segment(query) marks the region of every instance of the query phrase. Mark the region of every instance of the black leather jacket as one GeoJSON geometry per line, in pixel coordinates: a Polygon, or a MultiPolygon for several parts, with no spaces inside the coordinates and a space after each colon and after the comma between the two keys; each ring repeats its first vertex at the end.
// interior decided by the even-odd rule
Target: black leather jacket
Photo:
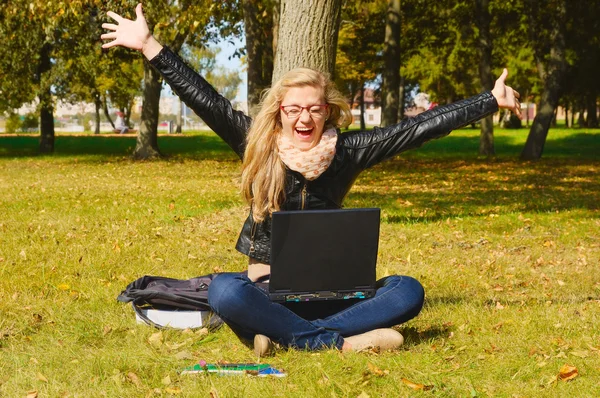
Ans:
{"type": "MultiPolygon", "coordinates": [[[[418,147],[429,140],[446,136],[453,130],[469,124],[497,111],[497,102],[489,91],[471,98],[435,108],[393,126],[382,128],[377,127],[370,131],[350,132],[338,135],[335,157],[327,170],[315,180],[309,182],[300,173],[287,169],[286,198],[281,210],[341,208],[345,197],[360,172],[403,151],[418,147]]],[[[252,120],[240,111],[235,111],[228,100],[218,94],[211,85],[184,63],[180,58],[165,47],[151,62],[171,87],[190,108],[242,158],[245,147],[245,137],[252,120]]],[[[261,223],[254,223],[250,213],[244,224],[236,246],[237,250],[263,263],[270,264],[270,217],[261,223]]]]}

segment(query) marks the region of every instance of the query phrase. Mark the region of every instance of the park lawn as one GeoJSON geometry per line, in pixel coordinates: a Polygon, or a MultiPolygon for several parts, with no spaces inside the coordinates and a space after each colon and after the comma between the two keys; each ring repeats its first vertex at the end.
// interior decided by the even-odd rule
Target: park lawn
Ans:
{"type": "Polygon", "coordinates": [[[240,166],[234,154],[210,133],[159,137],[161,148],[169,157],[162,161],[134,162],[129,159],[134,137],[58,136],[54,156],[35,156],[37,136],[1,136],[0,145],[0,396],[72,397],[231,396],[327,397],[482,396],[531,397],[600,396],[600,154],[600,130],[551,130],[542,161],[525,163],[517,159],[528,131],[496,130],[496,159],[478,158],[478,130],[465,129],[370,169],[361,176],[345,202],[347,207],[382,207],[378,276],[403,273],[420,279],[426,290],[426,303],[421,315],[398,328],[407,341],[398,352],[343,354],[332,349],[319,352],[281,351],[264,361],[289,373],[284,379],[180,375],[177,371],[198,361],[253,362],[257,360],[226,326],[206,336],[203,331],[161,331],[136,324],[130,306],[116,302],[116,296],[128,283],[145,274],[184,278],[220,271],[239,271],[245,268],[245,258],[233,249],[246,212],[237,190],[240,166]],[[574,366],[572,381],[560,380],[562,366],[574,366]]]}

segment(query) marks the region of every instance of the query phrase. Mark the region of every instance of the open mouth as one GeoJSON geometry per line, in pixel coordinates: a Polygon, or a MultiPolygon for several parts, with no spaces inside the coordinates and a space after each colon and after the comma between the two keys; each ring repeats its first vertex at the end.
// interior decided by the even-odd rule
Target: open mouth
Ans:
{"type": "Polygon", "coordinates": [[[309,138],[312,133],[314,129],[315,128],[302,128],[296,127],[298,128],[295,128],[296,133],[302,138],[309,138]]]}

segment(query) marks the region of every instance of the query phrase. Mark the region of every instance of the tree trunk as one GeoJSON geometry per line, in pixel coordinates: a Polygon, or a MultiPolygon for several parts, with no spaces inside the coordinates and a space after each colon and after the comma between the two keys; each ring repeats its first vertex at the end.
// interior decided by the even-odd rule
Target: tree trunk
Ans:
{"type": "Polygon", "coordinates": [[[94,134],[100,134],[100,110],[102,106],[102,102],[99,95],[97,94],[96,93],[94,102],[95,104],[95,125],[94,134]]]}
{"type": "MultiPolygon", "coordinates": [[[[540,68],[540,76],[544,84],[543,90],[538,108],[524,148],[521,154],[521,158],[525,160],[537,160],[541,158],[547,136],[558,102],[563,82],[567,67],[567,62],[565,58],[565,38],[563,30],[566,22],[566,0],[558,2],[556,9],[552,10],[552,16],[557,19],[552,23],[551,42],[550,52],[546,68],[540,68]]],[[[536,58],[538,58],[538,64],[542,64],[541,55],[536,51],[536,58]]]]}
{"type": "Polygon", "coordinates": [[[400,0],[388,0],[385,35],[384,50],[384,58],[385,64],[383,74],[383,83],[382,87],[383,95],[383,103],[382,126],[389,126],[397,123],[399,111],[400,61],[400,0]]]}
{"type": "Polygon", "coordinates": [[[363,83],[360,90],[359,104],[360,108],[360,126],[361,130],[366,130],[366,126],[364,114],[365,114],[364,97],[365,91],[365,87],[364,83],[363,83]]]}
{"type": "Polygon", "coordinates": [[[183,102],[180,98],[179,100],[177,118],[176,134],[181,134],[182,132],[183,111],[183,102]]]}
{"type": "Polygon", "coordinates": [[[159,114],[159,105],[161,90],[161,79],[159,73],[144,59],[144,89],[140,129],[137,136],[136,145],[133,155],[134,159],[147,159],[161,156],[158,146],[157,129],[159,114]]]}
{"type": "Polygon", "coordinates": [[[402,120],[404,118],[405,106],[405,80],[403,76],[400,76],[399,91],[399,101],[398,116],[398,120],[402,120]]]}
{"type": "Polygon", "coordinates": [[[272,81],[276,82],[283,74],[297,67],[309,67],[329,74],[333,81],[334,76],[337,42],[341,11],[342,0],[315,0],[311,1],[281,0],[280,9],[280,21],[272,81]]]}
{"type": "Polygon", "coordinates": [[[38,69],[38,77],[40,84],[40,91],[38,97],[40,104],[40,153],[52,153],[54,150],[54,146],[55,136],[53,114],[53,104],[52,93],[50,85],[45,81],[44,76],[52,67],[50,55],[51,46],[47,43],[42,46],[40,54],[40,63],[38,69]]]}
{"type": "MultiPolygon", "coordinates": [[[[491,17],[489,11],[489,0],[476,0],[476,7],[475,7],[477,26],[479,31],[478,44],[480,52],[479,67],[479,73],[481,86],[484,91],[491,91],[494,83],[491,69],[492,59],[492,41],[490,33],[490,29],[491,17]]],[[[494,138],[493,116],[489,115],[481,120],[479,155],[489,156],[495,155],[494,138]]]]}
{"type": "Polygon", "coordinates": [[[113,130],[115,129],[115,125],[110,115],[108,108],[107,100],[106,96],[103,96],[102,98],[103,108],[104,114],[108,121],[111,125],[113,130]]]}
{"type": "Polygon", "coordinates": [[[588,96],[587,101],[587,127],[592,128],[597,128],[598,126],[597,108],[596,97],[595,93],[593,93],[588,96]]]}
{"type": "Polygon", "coordinates": [[[248,76],[247,86],[249,115],[253,117],[257,114],[262,91],[270,86],[273,69],[273,45],[274,41],[273,32],[273,24],[275,18],[268,8],[270,6],[263,0],[244,0],[243,4],[245,33],[246,37],[247,70],[248,76]]]}

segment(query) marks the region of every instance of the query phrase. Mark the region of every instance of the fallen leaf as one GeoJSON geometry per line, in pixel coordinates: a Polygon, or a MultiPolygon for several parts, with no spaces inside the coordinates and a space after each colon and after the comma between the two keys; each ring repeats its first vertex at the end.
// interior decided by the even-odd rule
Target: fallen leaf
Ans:
{"type": "Polygon", "coordinates": [[[193,355],[190,352],[186,351],[181,351],[175,355],[175,358],[179,360],[183,360],[185,359],[189,360],[193,359],[193,355]]]}
{"type": "Polygon", "coordinates": [[[42,374],[43,373],[38,372],[37,374],[37,378],[42,381],[46,383],[48,383],[48,381],[47,377],[42,374]]]}
{"type": "Polygon", "coordinates": [[[107,325],[106,324],[103,328],[103,336],[105,336],[111,332],[112,331],[112,327],[111,327],[107,325]]]}
{"type": "Polygon", "coordinates": [[[357,396],[357,398],[370,398],[370,397],[366,392],[362,391],[360,395],[357,396]]]}
{"type": "Polygon", "coordinates": [[[430,390],[434,387],[430,385],[426,385],[412,382],[405,378],[400,379],[405,385],[414,390],[421,390],[426,391],[430,390]]]}
{"type": "Polygon", "coordinates": [[[170,385],[171,383],[171,379],[169,375],[167,375],[167,376],[163,378],[161,382],[162,382],[163,385],[170,385]]]}
{"type": "Polygon", "coordinates": [[[61,290],[65,291],[70,289],[70,286],[68,284],[64,283],[57,285],[57,287],[60,291],[61,290]]]}
{"type": "Polygon", "coordinates": [[[565,381],[569,381],[575,379],[579,374],[577,368],[571,365],[565,364],[561,367],[558,377],[562,380],[565,381]]]}
{"type": "Polygon", "coordinates": [[[218,398],[219,396],[217,391],[214,386],[211,389],[210,393],[210,397],[213,398],[218,398]]]}
{"type": "Polygon", "coordinates": [[[27,392],[26,398],[37,398],[38,396],[38,391],[36,390],[32,390],[27,392]]]}
{"type": "Polygon", "coordinates": [[[143,386],[142,382],[136,374],[132,372],[128,372],[127,375],[127,379],[137,387],[140,388],[144,387],[143,386]]]}
{"type": "Polygon", "coordinates": [[[370,372],[380,377],[385,375],[385,373],[380,369],[376,366],[370,363],[368,363],[368,368],[370,372]]]}
{"type": "Polygon", "coordinates": [[[161,331],[154,333],[148,338],[148,342],[152,345],[154,346],[158,346],[162,345],[163,339],[163,335],[161,331]]]}
{"type": "Polygon", "coordinates": [[[574,351],[570,352],[571,355],[582,358],[585,358],[589,356],[589,352],[587,351],[574,351]]]}
{"type": "Polygon", "coordinates": [[[503,310],[505,308],[500,302],[496,302],[496,304],[495,308],[498,310],[503,310]]]}
{"type": "Polygon", "coordinates": [[[166,392],[170,394],[176,395],[181,394],[182,391],[181,388],[177,387],[169,387],[165,389],[166,392]]]}

